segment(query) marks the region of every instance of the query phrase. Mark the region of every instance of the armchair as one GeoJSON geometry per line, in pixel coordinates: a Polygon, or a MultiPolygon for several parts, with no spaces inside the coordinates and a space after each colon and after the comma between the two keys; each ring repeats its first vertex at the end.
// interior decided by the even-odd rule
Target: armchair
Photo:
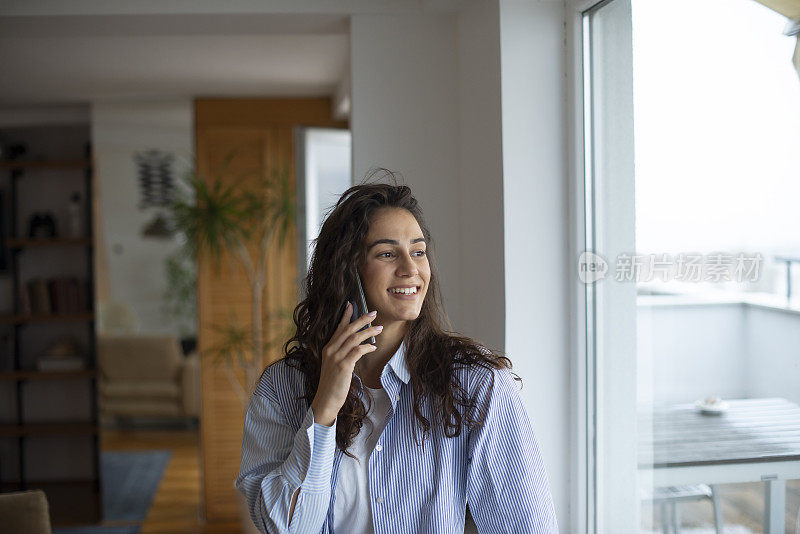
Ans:
{"type": "Polygon", "coordinates": [[[199,358],[196,351],[184,358],[178,338],[166,335],[127,334],[98,334],[97,342],[100,371],[100,413],[111,416],[182,417],[199,417],[200,395],[200,377],[199,358]]]}

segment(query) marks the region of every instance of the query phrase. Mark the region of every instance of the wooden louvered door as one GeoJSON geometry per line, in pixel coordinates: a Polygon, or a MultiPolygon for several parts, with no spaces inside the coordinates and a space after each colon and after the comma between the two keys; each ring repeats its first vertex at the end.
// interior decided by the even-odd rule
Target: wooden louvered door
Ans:
{"type": "MultiPolygon", "coordinates": [[[[198,266],[198,294],[199,346],[202,362],[201,463],[203,484],[202,493],[206,520],[210,522],[235,520],[238,516],[238,506],[233,484],[239,470],[245,409],[223,368],[213,365],[212,358],[203,352],[219,341],[213,326],[227,324],[233,316],[242,326],[251,324],[251,289],[245,271],[224,256],[218,268],[202,259],[198,266]]],[[[289,169],[294,185],[294,130],[295,125],[344,127],[348,125],[332,120],[329,99],[266,99],[261,100],[196,100],[195,109],[196,149],[198,171],[201,176],[221,176],[223,180],[240,180],[244,173],[256,170],[269,177],[278,168],[289,169]],[[233,150],[234,154],[222,175],[223,164],[233,150]]],[[[268,258],[265,294],[262,315],[277,309],[294,309],[298,296],[296,235],[293,229],[282,250],[273,242],[268,258]]],[[[280,357],[278,351],[268,355],[265,365],[280,357]]],[[[273,337],[276,332],[265,331],[265,338],[273,337]]],[[[241,380],[244,376],[243,371],[235,370],[241,380]]],[[[240,186],[248,187],[245,180],[240,186]]]]}

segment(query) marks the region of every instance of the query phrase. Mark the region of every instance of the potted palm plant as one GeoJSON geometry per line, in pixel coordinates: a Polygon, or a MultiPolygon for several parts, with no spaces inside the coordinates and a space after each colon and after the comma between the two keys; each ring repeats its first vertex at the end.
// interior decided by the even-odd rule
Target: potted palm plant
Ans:
{"type": "MultiPolygon", "coordinates": [[[[203,350],[201,356],[210,356],[215,366],[221,366],[245,409],[258,379],[265,366],[267,353],[281,346],[292,334],[292,309],[263,310],[268,253],[275,239],[280,249],[284,248],[287,235],[295,223],[295,204],[290,173],[283,169],[266,176],[259,172],[250,172],[231,177],[227,171],[235,154],[231,152],[225,160],[219,174],[213,177],[203,177],[194,172],[185,175],[181,188],[171,205],[172,227],[184,240],[184,252],[196,260],[210,260],[218,270],[224,256],[243,268],[251,289],[251,325],[242,325],[234,315],[227,324],[210,325],[215,333],[215,344],[203,350]],[[276,334],[270,339],[266,339],[265,331],[276,334]]],[[[243,497],[237,491],[244,532],[256,532],[243,497]]]]}
{"type": "Polygon", "coordinates": [[[266,361],[265,354],[291,335],[291,310],[279,309],[263,314],[268,254],[274,239],[282,249],[295,222],[295,202],[290,173],[280,169],[268,176],[252,171],[223,179],[235,154],[231,152],[225,160],[219,174],[213,177],[204,177],[192,172],[185,175],[182,188],[170,206],[173,229],[182,236],[186,253],[197,260],[210,260],[218,270],[222,258],[226,257],[239,264],[246,274],[251,290],[251,326],[241,326],[234,315],[228,324],[211,325],[218,341],[204,352],[214,357],[214,363],[223,367],[244,408],[266,361]],[[244,380],[239,379],[234,371],[237,367],[244,371],[244,380]],[[272,339],[265,339],[265,332],[278,332],[272,339]]]}

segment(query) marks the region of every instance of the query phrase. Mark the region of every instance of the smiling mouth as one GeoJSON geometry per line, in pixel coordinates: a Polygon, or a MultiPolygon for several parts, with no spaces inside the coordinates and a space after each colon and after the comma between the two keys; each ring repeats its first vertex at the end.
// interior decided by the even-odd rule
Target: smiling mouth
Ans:
{"type": "Polygon", "coordinates": [[[387,292],[394,295],[404,295],[406,296],[417,295],[421,286],[414,286],[416,287],[406,289],[399,291],[394,291],[391,289],[387,289],[387,292]]]}

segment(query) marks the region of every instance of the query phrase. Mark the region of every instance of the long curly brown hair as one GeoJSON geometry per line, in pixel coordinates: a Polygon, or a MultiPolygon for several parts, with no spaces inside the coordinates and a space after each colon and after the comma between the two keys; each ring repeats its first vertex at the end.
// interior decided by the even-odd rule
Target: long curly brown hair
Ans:
{"type": "MultiPolygon", "coordinates": [[[[415,417],[423,432],[423,444],[432,427],[443,425],[447,437],[459,436],[465,423],[470,428],[483,423],[486,407],[477,406],[475,398],[470,398],[454,371],[461,366],[479,366],[489,369],[512,368],[511,361],[499,351],[489,349],[472,339],[455,333],[443,307],[432,237],[419,205],[408,186],[398,184],[398,176],[386,169],[377,169],[370,172],[361,183],[348,189],[328,211],[315,245],[309,270],[304,282],[304,298],[294,309],[295,335],[282,346],[286,364],[304,373],[305,394],[296,398],[306,400],[309,406],[316,395],[321,371],[321,353],[337,327],[347,301],[351,284],[358,271],[359,259],[366,257],[366,240],[373,214],[381,208],[393,207],[406,209],[414,216],[425,237],[431,274],[428,290],[419,315],[410,325],[406,337],[406,362],[410,373],[415,417]],[[424,416],[421,407],[424,399],[430,403],[430,413],[436,414],[432,421],[424,416]],[[394,183],[370,182],[373,178],[392,181],[394,183]]],[[[336,443],[348,456],[353,457],[347,450],[362,426],[367,412],[354,379],[337,419],[336,443]]],[[[414,438],[417,443],[416,426],[412,425],[414,438]]]]}

